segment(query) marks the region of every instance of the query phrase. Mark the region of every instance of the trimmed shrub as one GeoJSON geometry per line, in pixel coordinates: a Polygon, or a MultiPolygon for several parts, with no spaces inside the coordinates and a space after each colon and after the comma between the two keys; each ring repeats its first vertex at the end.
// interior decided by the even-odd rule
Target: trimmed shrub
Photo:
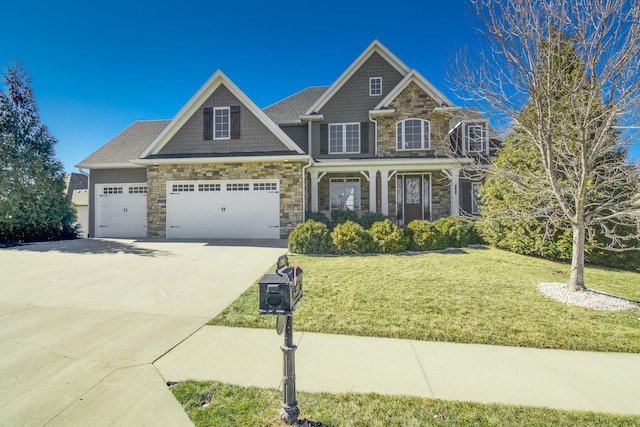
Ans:
{"type": "Polygon", "coordinates": [[[480,240],[474,230],[473,223],[465,218],[454,216],[449,216],[451,217],[442,218],[434,222],[434,226],[438,229],[442,237],[445,247],[465,247],[477,240],[480,240]]]}
{"type": "Polygon", "coordinates": [[[383,221],[379,221],[372,224],[368,232],[371,237],[374,251],[385,253],[390,253],[404,251],[407,247],[408,243],[408,239],[396,224],[392,223],[390,219],[386,219],[383,221]]]}
{"type": "Polygon", "coordinates": [[[335,230],[331,233],[331,237],[335,251],[340,254],[359,254],[371,252],[372,247],[372,243],[370,235],[366,232],[360,224],[359,224],[349,220],[341,224],[336,225],[335,230]]]}
{"type": "Polygon", "coordinates": [[[359,218],[358,223],[360,223],[365,230],[370,229],[373,224],[377,222],[382,221],[390,218],[380,213],[368,212],[359,218]]]}
{"type": "Polygon", "coordinates": [[[359,218],[357,212],[347,209],[345,210],[339,210],[332,212],[332,220],[334,224],[334,227],[339,224],[346,223],[344,222],[351,221],[359,224],[359,218]]]}
{"type": "Polygon", "coordinates": [[[332,245],[327,225],[317,221],[309,220],[305,222],[298,224],[290,234],[288,242],[288,248],[290,252],[304,254],[318,254],[331,253],[332,249],[332,245]]]}
{"type": "Polygon", "coordinates": [[[445,242],[439,229],[432,223],[428,221],[414,220],[408,224],[406,230],[409,240],[409,249],[415,251],[423,251],[441,249],[446,247],[445,242]]]}

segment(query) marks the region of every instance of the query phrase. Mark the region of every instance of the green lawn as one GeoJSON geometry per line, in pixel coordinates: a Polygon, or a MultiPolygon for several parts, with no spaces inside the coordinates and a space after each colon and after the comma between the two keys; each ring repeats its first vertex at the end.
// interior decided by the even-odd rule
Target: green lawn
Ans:
{"type": "MultiPolygon", "coordinates": [[[[567,282],[570,265],[515,254],[494,249],[465,249],[454,252],[438,252],[415,254],[327,257],[292,256],[289,263],[298,262],[304,271],[304,297],[299,304],[294,317],[294,330],[354,335],[544,348],[640,353],[640,314],[638,310],[613,312],[568,306],[544,296],[536,288],[538,282],[567,282]]],[[[258,328],[274,328],[275,317],[258,315],[258,285],[254,285],[209,324],[258,328]]],[[[588,287],[620,296],[638,302],[640,298],[640,273],[593,268],[586,268],[585,277],[588,287]]]]}
{"type": "MultiPolygon", "coordinates": [[[[612,415],[493,404],[454,402],[402,396],[384,396],[376,394],[354,394],[304,393],[300,391],[297,395],[301,412],[300,419],[305,419],[333,427],[420,426],[567,426],[640,426],[640,417],[612,415]]],[[[282,393],[274,389],[246,388],[214,382],[197,382],[189,381],[170,387],[176,398],[181,403],[196,426],[284,426],[278,415],[282,393]]]]}

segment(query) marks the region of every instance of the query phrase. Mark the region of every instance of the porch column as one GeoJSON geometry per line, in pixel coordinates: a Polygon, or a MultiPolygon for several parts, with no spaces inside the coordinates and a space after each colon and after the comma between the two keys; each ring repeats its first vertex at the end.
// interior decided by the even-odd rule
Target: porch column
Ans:
{"type": "Polygon", "coordinates": [[[310,185],[311,183],[311,212],[318,212],[318,172],[313,171],[310,172],[311,180],[310,185]]]}
{"type": "Polygon", "coordinates": [[[450,186],[450,198],[451,216],[459,216],[459,204],[460,200],[459,191],[459,169],[452,169],[450,175],[451,175],[450,186]]]}
{"type": "Polygon", "coordinates": [[[386,216],[389,215],[389,198],[388,194],[389,186],[389,181],[388,177],[389,171],[387,170],[380,170],[381,178],[381,213],[386,216]]]}
{"type": "Polygon", "coordinates": [[[370,204],[369,209],[370,212],[374,213],[376,212],[377,190],[376,184],[377,180],[377,170],[369,170],[369,200],[370,204]]]}

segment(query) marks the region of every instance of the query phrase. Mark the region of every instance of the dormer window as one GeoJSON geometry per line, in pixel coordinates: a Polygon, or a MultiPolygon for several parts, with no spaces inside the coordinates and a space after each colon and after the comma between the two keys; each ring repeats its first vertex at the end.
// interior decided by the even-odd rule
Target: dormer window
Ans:
{"type": "Polygon", "coordinates": [[[472,153],[484,152],[486,148],[487,136],[486,125],[482,123],[474,123],[472,124],[467,124],[465,132],[466,148],[467,152],[472,153]]]}
{"type": "Polygon", "coordinates": [[[381,96],[382,94],[382,78],[380,77],[371,77],[369,80],[369,95],[372,96],[381,96]]]}
{"type": "Polygon", "coordinates": [[[428,120],[411,118],[397,122],[396,142],[397,140],[397,150],[426,150],[430,149],[430,123],[428,120]]]}

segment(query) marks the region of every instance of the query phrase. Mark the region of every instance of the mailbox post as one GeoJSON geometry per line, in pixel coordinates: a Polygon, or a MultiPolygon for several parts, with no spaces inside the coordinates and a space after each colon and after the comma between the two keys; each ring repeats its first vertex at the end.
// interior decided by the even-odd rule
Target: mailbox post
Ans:
{"type": "Polygon", "coordinates": [[[302,271],[297,265],[289,267],[287,254],[278,258],[276,271],[266,273],[259,282],[260,298],[259,313],[266,315],[278,315],[276,326],[278,334],[284,333],[284,344],[281,348],[283,355],[283,396],[280,414],[282,420],[289,424],[294,424],[297,420],[300,413],[296,397],[295,376],[295,351],[298,347],[293,344],[293,312],[302,295],[302,271]]]}

